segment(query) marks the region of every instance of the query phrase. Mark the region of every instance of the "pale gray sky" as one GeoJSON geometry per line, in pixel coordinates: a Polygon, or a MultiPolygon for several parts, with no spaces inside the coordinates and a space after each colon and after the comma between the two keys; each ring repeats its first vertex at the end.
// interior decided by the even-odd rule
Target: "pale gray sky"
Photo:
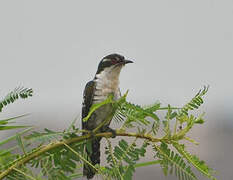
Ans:
{"type": "MultiPolygon", "coordinates": [[[[188,101],[204,85],[210,85],[210,91],[205,98],[206,102],[202,109],[206,112],[207,123],[199,129],[194,130],[192,135],[197,136],[197,140],[201,141],[200,147],[196,147],[195,151],[213,167],[219,171],[219,179],[226,180],[233,176],[231,166],[233,159],[231,154],[233,150],[232,144],[233,114],[232,108],[233,104],[232,62],[233,56],[233,0],[184,0],[142,1],[120,0],[116,1],[104,0],[93,1],[57,0],[43,0],[37,1],[27,0],[1,0],[0,5],[0,63],[1,80],[0,97],[4,96],[7,92],[19,85],[34,88],[34,96],[30,100],[20,101],[8,107],[0,114],[0,118],[31,112],[31,116],[22,121],[31,124],[36,124],[41,128],[47,127],[56,130],[65,128],[80,113],[82,98],[82,92],[86,82],[94,77],[99,62],[102,57],[110,53],[117,52],[136,62],[125,67],[121,74],[121,88],[123,92],[129,89],[129,101],[140,104],[148,104],[158,100],[165,104],[181,105],[188,101]]],[[[156,166],[151,168],[138,171],[135,180],[144,177],[151,179],[157,175],[157,179],[165,179],[160,168],[156,166]]],[[[2,138],[7,136],[1,133],[2,138]]]]}

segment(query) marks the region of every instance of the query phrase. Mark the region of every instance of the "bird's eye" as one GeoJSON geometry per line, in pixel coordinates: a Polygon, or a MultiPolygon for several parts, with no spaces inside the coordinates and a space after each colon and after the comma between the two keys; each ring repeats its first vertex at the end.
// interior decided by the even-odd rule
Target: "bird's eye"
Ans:
{"type": "Polygon", "coordinates": [[[115,59],[112,59],[111,63],[112,61],[112,64],[117,64],[119,62],[115,59]]]}

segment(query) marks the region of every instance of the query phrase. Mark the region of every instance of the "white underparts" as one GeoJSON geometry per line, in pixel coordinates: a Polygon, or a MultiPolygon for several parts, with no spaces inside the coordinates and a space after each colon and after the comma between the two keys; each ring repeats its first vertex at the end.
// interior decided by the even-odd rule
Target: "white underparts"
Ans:
{"type": "Polygon", "coordinates": [[[101,73],[97,74],[96,73],[96,78],[95,80],[96,84],[96,88],[94,96],[94,103],[96,103],[100,102],[104,100],[108,97],[109,94],[113,93],[115,98],[119,98],[120,94],[119,93],[119,75],[122,68],[122,66],[115,66],[117,67],[113,67],[105,68],[101,73]]]}

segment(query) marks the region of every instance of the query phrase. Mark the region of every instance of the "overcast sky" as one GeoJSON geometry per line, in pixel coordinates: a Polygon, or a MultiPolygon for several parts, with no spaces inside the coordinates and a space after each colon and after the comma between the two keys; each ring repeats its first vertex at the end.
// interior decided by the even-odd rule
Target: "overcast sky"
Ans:
{"type": "MultiPolygon", "coordinates": [[[[205,85],[210,85],[210,90],[205,98],[206,102],[202,109],[206,112],[207,123],[199,131],[195,131],[198,140],[200,133],[211,144],[205,145],[205,140],[197,149],[204,159],[208,159],[212,166],[220,169],[219,177],[225,180],[233,176],[232,171],[226,164],[216,165],[219,161],[230,162],[220,158],[218,153],[227,149],[217,150],[210,156],[208,148],[221,148],[219,141],[227,142],[232,144],[233,112],[233,85],[232,81],[233,53],[233,0],[197,0],[129,1],[117,0],[119,1],[101,0],[96,1],[46,0],[35,1],[29,0],[0,0],[0,80],[1,84],[0,95],[2,97],[15,87],[20,85],[33,88],[34,96],[29,100],[19,101],[5,109],[0,115],[0,119],[25,113],[31,113],[30,117],[23,119],[26,123],[36,125],[41,128],[64,129],[76,116],[80,114],[83,90],[86,82],[93,78],[101,58],[111,53],[119,53],[136,62],[124,68],[120,77],[122,93],[129,89],[128,99],[134,103],[143,104],[150,104],[158,100],[165,104],[182,105],[195,95],[197,91],[205,85]],[[212,138],[213,132],[216,128],[219,134],[227,134],[218,140],[212,138]]],[[[147,176],[153,177],[154,170],[149,168],[147,176]]],[[[136,180],[143,177],[142,173],[137,173],[136,180]]],[[[232,145],[227,152],[232,152],[232,145]]],[[[158,173],[162,174],[157,166],[158,173]]],[[[1,134],[2,138],[7,135],[1,134]]],[[[157,177],[162,179],[163,175],[157,177]]]]}

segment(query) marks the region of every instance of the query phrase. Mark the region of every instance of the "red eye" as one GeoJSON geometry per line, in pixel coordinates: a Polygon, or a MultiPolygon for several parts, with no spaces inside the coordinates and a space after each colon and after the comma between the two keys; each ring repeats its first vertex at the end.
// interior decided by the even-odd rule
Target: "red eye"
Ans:
{"type": "Polygon", "coordinates": [[[117,64],[119,62],[117,60],[113,59],[112,62],[112,64],[117,64]]]}

